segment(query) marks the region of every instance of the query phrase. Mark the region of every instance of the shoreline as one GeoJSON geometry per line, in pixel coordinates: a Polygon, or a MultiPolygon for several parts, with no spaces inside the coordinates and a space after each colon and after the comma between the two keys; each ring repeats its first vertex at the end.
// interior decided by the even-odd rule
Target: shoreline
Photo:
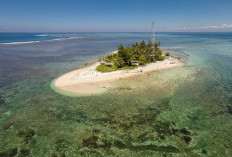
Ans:
{"type": "MultiPolygon", "coordinates": [[[[163,69],[171,68],[183,65],[183,63],[178,59],[174,57],[168,56],[162,61],[158,61],[154,63],[150,63],[143,66],[140,66],[134,69],[130,70],[120,70],[109,72],[104,73],[96,71],[96,67],[101,64],[99,63],[101,62],[96,62],[93,64],[89,66],[71,71],[62,75],[53,81],[52,82],[51,87],[56,91],[61,94],[74,96],[83,95],[101,94],[101,93],[105,92],[112,82],[116,80],[127,78],[132,76],[144,74],[148,72],[157,71],[163,69]]],[[[114,51],[111,53],[115,53],[118,51],[114,51]]]]}

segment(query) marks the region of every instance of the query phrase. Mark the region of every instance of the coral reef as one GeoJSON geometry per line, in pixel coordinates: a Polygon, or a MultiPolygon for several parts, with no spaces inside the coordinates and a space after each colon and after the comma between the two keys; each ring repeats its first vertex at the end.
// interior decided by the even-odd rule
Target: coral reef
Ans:
{"type": "Polygon", "coordinates": [[[27,144],[32,140],[32,139],[35,134],[35,131],[32,129],[28,129],[20,131],[18,133],[19,138],[20,137],[22,137],[26,145],[27,144]]]}
{"type": "Polygon", "coordinates": [[[14,148],[7,151],[3,152],[0,153],[0,157],[13,157],[17,155],[18,151],[18,149],[16,148],[14,148]]]}

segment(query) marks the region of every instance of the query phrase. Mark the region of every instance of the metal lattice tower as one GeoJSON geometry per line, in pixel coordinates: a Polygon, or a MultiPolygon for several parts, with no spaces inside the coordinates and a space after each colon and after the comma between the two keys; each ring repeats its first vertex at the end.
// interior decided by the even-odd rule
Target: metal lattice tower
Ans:
{"type": "Polygon", "coordinates": [[[155,42],[155,22],[153,20],[152,25],[152,41],[155,42]]]}

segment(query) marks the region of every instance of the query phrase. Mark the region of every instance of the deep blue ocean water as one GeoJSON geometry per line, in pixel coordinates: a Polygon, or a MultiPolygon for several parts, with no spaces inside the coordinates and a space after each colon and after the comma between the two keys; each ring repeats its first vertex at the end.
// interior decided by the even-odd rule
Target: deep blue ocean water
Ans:
{"type": "Polygon", "coordinates": [[[151,33],[146,33],[0,33],[0,152],[0,156],[126,156],[232,156],[232,139],[231,135],[232,123],[232,33],[225,32],[215,33],[205,32],[197,33],[180,33],[176,32],[170,33],[156,33],[156,40],[162,43],[162,48],[170,50],[171,54],[182,58],[184,66],[155,72],[114,82],[114,87],[104,94],[81,97],[71,97],[60,94],[51,89],[50,84],[57,77],[67,72],[94,62],[101,56],[108,54],[115,50],[119,44],[130,45],[134,42],[144,40],[148,41],[151,37],[151,33]]]}

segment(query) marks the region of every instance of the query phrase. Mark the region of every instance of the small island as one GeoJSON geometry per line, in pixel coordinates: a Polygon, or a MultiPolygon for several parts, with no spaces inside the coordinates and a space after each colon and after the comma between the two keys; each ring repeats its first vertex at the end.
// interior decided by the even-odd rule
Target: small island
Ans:
{"type": "Polygon", "coordinates": [[[152,40],[149,40],[148,45],[143,39],[140,44],[136,41],[132,46],[124,47],[123,45],[119,45],[118,47],[118,51],[115,52],[117,53],[113,53],[105,57],[99,58],[99,61],[102,63],[96,69],[97,71],[102,72],[109,72],[117,70],[134,69],[141,65],[146,65],[144,64],[152,63],[157,61],[161,61],[165,59],[165,56],[171,55],[167,52],[164,57],[162,54],[162,50],[159,47],[161,43],[159,42],[152,42],[152,40]]]}
{"type": "Polygon", "coordinates": [[[58,92],[63,94],[80,95],[88,95],[101,93],[113,88],[111,83],[117,80],[122,79],[133,76],[138,75],[144,74],[148,72],[180,66],[183,65],[178,58],[171,56],[168,52],[162,53],[166,50],[161,50],[159,47],[161,43],[159,42],[152,42],[151,39],[148,43],[141,41],[140,43],[136,42],[130,46],[125,47],[122,45],[118,46],[118,50],[115,51],[108,55],[104,57],[99,58],[99,61],[89,66],[69,72],[55,79],[51,85],[52,88],[58,92]]]}

